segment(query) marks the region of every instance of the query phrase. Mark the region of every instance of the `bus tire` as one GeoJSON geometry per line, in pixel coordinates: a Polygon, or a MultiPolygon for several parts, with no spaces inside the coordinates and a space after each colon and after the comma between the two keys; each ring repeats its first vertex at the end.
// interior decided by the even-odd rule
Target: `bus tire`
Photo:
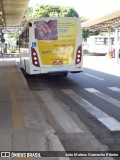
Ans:
{"type": "Polygon", "coordinates": [[[68,75],[68,72],[66,72],[61,75],[65,77],[68,75]]]}

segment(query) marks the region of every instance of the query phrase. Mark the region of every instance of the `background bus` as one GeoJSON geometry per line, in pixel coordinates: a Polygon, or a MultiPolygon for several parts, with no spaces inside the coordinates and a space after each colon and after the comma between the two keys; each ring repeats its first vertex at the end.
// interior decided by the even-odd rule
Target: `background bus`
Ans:
{"type": "MultiPolygon", "coordinates": [[[[97,35],[99,36],[91,36],[88,38],[87,39],[87,48],[88,52],[92,53],[96,53],[105,54],[109,52],[108,47],[108,36],[103,36],[97,35]]],[[[115,47],[114,44],[114,37],[110,37],[110,46],[111,46],[110,50],[113,51],[115,47]]]]}
{"type": "Polygon", "coordinates": [[[78,18],[68,18],[63,17],[65,18],[45,18],[37,19],[29,21],[21,34],[20,33],[19,39],[20,55],[20,59],[22,66],[27,74],[41,74],[45,73],[52,74],[56,74],[60,73],[66,76],[68,72],[77,73],[83,71],[83,65],[82,44],[82,35],[81,30],[80,19],[78,18]]]}

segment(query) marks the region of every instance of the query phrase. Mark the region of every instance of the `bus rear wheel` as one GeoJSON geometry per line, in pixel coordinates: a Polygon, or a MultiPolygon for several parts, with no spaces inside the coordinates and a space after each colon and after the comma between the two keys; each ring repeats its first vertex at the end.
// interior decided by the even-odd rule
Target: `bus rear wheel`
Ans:
{"type": "Polygon", "coordinates": [[[65,72],[61,75],[65,77],[68,75],[68,72],[65,72]]]}

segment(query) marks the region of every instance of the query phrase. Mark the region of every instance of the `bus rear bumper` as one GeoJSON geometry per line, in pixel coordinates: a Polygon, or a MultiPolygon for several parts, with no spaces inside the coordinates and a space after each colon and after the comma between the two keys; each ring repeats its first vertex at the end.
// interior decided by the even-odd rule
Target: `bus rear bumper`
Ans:
{"type": "Polygon", "coordinates": [[[78,73],[83,71],[83,68],[81,67],[41,67],[37,70],[38,69],[31,70],[31,72],[27,74],[55,74],[68,73],[68,72],[73,73],[78,73]]]}

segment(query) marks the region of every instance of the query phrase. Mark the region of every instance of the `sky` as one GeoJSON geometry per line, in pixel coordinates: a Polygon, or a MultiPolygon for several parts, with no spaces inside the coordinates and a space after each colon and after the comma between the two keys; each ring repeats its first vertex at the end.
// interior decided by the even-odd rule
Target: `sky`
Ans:
{"type": "Polygon", "coordinates": [[[47,4],[55,5],[71,7],[73,8],[78,12],[79,16],[83,16],[90,19],[94,19],[105,15],[115,11],[118,10],[120,10],[120,0],[70,0],[72,1],[68,0],[30,0],[30,4],[28,5],[33,6],[37,5],[35,4],[44,5],[49,5],[47,4]]]}

